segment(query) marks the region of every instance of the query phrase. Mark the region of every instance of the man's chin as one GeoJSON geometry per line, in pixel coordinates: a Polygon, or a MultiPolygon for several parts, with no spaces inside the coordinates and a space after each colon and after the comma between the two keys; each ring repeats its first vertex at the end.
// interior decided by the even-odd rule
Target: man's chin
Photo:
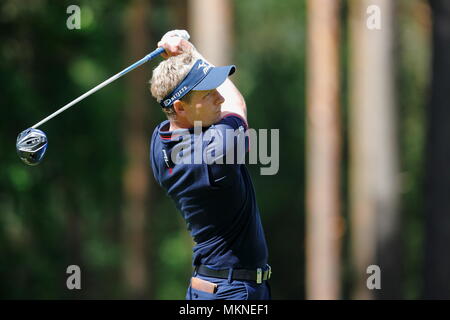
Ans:
{"type": "Polygon", "coordinates": [[[208,127],[221,121],[223,116],[222,115],[220,112],[216,115],[216,117],[209,121],[204,121],[198,120],[193,123],[200,122],[202,127],[208,127]]]}
{"type": "Polygon", "coordinates": [[[219,113],[215,120],[214,120],[213,124],[215,124],[221,121],[223,117],[221,117],[223,116],[219,113]]]}

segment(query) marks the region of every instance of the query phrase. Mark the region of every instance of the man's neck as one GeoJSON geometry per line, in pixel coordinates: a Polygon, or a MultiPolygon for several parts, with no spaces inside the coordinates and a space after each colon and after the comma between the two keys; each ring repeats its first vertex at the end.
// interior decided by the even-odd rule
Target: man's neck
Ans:
{"type": "Polygon", "coordinates": [[[175,120],[169,119],[170,124],[169,129],[169,131],[173,131],[179,129],[186,129],[191,127],[187,125],[186,125],[175,120]]]}

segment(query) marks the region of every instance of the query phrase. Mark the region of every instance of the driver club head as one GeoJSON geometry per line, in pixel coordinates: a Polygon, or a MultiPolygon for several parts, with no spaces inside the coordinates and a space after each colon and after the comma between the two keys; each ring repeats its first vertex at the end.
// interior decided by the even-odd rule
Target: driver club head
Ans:
{"type": "Polygon", "coordinates": [[[25,130],[18,135],[16,145],[16,149],[17,153],[22,161],[27,165],[34,166],[40,163],[43,158],[47,148],[48,142],[47,138],[44,132],[38,129],[30,128],[25,130]]]}

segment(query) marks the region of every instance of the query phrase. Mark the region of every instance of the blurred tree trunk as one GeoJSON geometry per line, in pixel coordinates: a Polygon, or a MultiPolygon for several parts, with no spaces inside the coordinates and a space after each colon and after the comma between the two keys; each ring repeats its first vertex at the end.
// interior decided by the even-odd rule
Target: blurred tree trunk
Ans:
{"type": "Polygon", "coordinates": [[[350,84],[351,96],[350,109],[351,191],[350,195],[352,230],[352,255],[356,282],[353,294],[355,299],[386,298],[401,298],[400,234],[399,185],[398,179],[399,173],[396,119],[395,84],[395,67],[393,53],[394,31],[394,0],[350,0],[351,17],[350,22],[350,47],[351,77],[350,84]],[[381,290],[368,290],[367,280],[371,274],[367,274],[367,268],[371,265],[380,266],[381,276],[381,290]],[[368,24],[375,11],[373,6],[379,9],[381,21],[381,29],[369,29],[368,24]],[[372,10],[368,10],[371,5],[372,10]]]}
{"type": "Polygon", "coordinates": [[[426,231],[425,242],[425,283],[424,294],[426,299],[450,299],[450,252],[449,248],[450,242],[450,170],[448,169],[450,161],[450,109],[449,105],[450,97],[450,0],[430,0],[433,19],[433,48],[431,90],[431,100],[427,109],[428,126],[427,130],[425,196],[426,231]]]}
{"type": "Polygon", "coordinates": [[[188,8],[188,24],[192,42],[203,56],[214,65],[225,65],[231,62],[232,55],[233,13],[232,2],[229,0],[190,0],[188,8]]]}
{"type": "MultiPolygon", "coordinates": [[[[126,164],[124,172],[124,195],[123,214],[122,218],[124,251],[123,267],[125,290],[129,297],[137,299],[148,298],[148,289],[151,283],[149,277],[151,273],[146,263],[148,239],[146,232],[146,216],[149,212],[146,201],[151,192],[148,181],[149,177],[148,146],[148,130],[147,122],[150,109],[149,102],[150,97],[147,90],[148,72],[144,66],[134,70],[126,75],[127,93],[127,99],[124,108],[124,130],[123,135],[126,159],[126,164]]],[[[149,33],[147,29],[148,22],[149,2],[144,0],[135,0],[130,3],[127,11],[125,28],[126,40],[125,44],[127,60],[129,64],[136,61],[146,55],[155,46],[150,44],[149,33]]]]}
{"type": "Polygon", "coordinates": [[[340,1],[332,0],[308,0],[308,32],[307,55],[308,59],[307,78],[307,206],[307,227],[306,231],[307,257],[307,267],[306,271],[307,283],[307,299],[340,299],[340,253],[341,249],[339,228],[340,220],[340,148],[341,144],[340,131],[339,86],[339,15],[340,1]]]}

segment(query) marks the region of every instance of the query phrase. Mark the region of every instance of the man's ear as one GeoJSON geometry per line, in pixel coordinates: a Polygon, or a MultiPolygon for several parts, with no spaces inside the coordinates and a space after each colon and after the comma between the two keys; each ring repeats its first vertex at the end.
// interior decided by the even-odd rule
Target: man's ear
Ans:
{"type": "Polygon", "coordinates": [[[175,100],[173,104],[173,107],[177,115],[184,115],[185,111],[185,106],[183,102],[179,100],[175,100]]]}

